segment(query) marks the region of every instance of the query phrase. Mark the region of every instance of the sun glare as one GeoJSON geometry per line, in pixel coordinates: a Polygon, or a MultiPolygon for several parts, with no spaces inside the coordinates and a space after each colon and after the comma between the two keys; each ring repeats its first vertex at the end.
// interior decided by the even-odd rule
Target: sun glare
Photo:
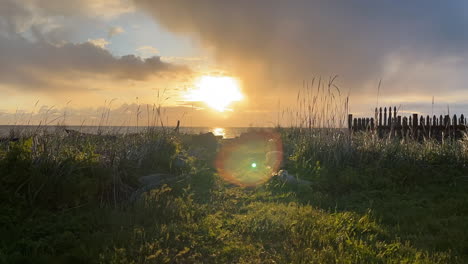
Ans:
{"type": "Polygon", "coordinates": [[[214,128],[212,131],[212,133],[216,136],[221,136],[225,137],[225,129],[223,128],[214,128]]]}
{"type": "Polygon", "coordinates": [[[242,100],[243,96],[240,90],[240,86],[238,82],[235,78],[230,77],[218,76],[202,76],[196,81],[194,90],[190,91],[186,98],[190,101],[200,101],[204,103],[211,108],[220,112],[223,112],[227,110],[232,110],[228,108],[233,102],[242,100]]]}

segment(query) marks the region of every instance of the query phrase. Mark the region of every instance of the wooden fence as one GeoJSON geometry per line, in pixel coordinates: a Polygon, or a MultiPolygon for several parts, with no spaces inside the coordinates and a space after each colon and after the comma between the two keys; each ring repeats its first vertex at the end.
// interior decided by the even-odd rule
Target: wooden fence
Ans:
{"type": "Polygon", "coordinates": [[[350,132],[367,131],[372,131],[381,136],[412,137],[420,139],[425,138],[433,138],[440,139],[449,137],[460,138],[462,137],[467,129],[467,120],[463,114],[460,117],[447,115],[438,117],[435,115],[431,117],[429,115],[425,116],[419,116],[418,114],[414,114],[407,116],[403,116],[399,115],[396,107],[383,108],[375,109],[375,116],[370,118],[353,118],[353,114],[349,114],[348,119],[348,127],[350,132]]]}

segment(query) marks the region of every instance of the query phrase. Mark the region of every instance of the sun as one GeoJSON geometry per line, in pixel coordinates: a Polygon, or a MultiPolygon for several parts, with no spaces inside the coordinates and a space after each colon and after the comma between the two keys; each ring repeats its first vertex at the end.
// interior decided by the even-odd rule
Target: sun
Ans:
{"type": "Polygon", "coordinates": [[[243,95],[241,92],[239,82],[235,78],[224,76],[201,76],[195,83],[195,89],[189,92],[186,97],[188,101],[199,101],[204,103],[211,108],[220,112],[223,112],[227,110],[232,110],[228,108],[233,102],[240,101],[243,99],[243,95]]]}

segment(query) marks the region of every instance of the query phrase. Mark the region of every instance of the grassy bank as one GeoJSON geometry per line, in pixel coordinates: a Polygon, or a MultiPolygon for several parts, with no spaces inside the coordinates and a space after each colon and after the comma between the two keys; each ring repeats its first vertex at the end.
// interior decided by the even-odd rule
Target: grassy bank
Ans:
{"type": "Polygon", "coordinates": [[[158,131],[131,135],[105,136],[55,134],[27,137],[17,142],[2,142],[0,153],[0,188],[1,206],[0,227],[0,262],[9,263],[292,263],[468,263],[468,140],[439,142],[419,142],[379,139],[369,134],[360,134],[350,138],[345,134],[324,130],[318,131],[280,130],[284,148],[283,168],[299,178],[311,181],[311,185],[290,184],[274,179],[258,187],[242,188],[227,183],[217,175],[213,163],[215,150],[186,136],[158,131]],[[154,189],[134,202],[128,202],[133,193],[140,188],[139,177],[156,172],[183,177],[154,189]]]}

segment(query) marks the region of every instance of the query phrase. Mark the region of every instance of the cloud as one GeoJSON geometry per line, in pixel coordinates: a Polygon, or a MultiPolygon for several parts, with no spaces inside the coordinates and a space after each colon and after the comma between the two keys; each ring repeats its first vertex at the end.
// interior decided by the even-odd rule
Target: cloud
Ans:
{"type": "MultiPolygon", "coordinates": [[[[70,0],[66,1],[58,0],[15,0],[22,3],[26,2],[38,12],[48,16],[83,16],[91,18],[100,18],[111,19],[123,14],[133,12],[134,10],[134,4],[129,0],[70,0]]],[[[16,1],[14,0],[6,0],[9,1],[16,1]]]]}
{"type": "Polygon", "coordinates": [[[97,47],[101,47],[99,48],[105,49],[108,44],[110,44],[110,42],[103,38],[100,38],[96,39],[88,39],[88,42],[92,44],[97,47]]]}
{"type": "MultiPolygon", "coordinates": [[[[173,32],[198,39],[201,45],[214,52],[216,58],[233,72],[243,78],[248,92],[252,94],[258,93],[264,95],[266,91],[276,91],[284,93],[301,85],[302,81],[318,75],[325,76],[339,74],[340,84],[352,89],[352,93],[362,97],[375,92],[377,80],[385,75],[394,56],[406,58],[400,63],[400,73],[422,63],[435,65],[433,70],[442,65],[438,61],[444,61],[443,68],[454,69],[468,65],[468,20],[465,13],[468,7],[468,2],[460,0],[442,2],[436,0],[396,1],[383,1],[361,0],[354,1],[328,0],[298,0],[292,1],[272,0],[267,2],[260,0],[245,1],[193,0],[134,0],[141,10],[147,11],[162,25],[173,32]],[[460,57],[459,61],[447,61],[446,57],[460,57]]],[[[440,91],[439,86],[422,83],[417,80],[408,80],[406,84],[419,93],[440,91]]],[[[462,81],[467,79],[462,73],[452,77],[462,81]]],[[[392,75],[393,80],[399,76],[392,75]]]]}
{"type": "Polygon", "coordinates": [[[168,62],[186,63],[193,62],[201,62],[205,60],[206,60],[206,58],[198,57],[186,57],[168,56],[162,56],[161,59],[168,62]]]}
{"type": "Polygon", "coordinates": [[[63,81],[77,80],[88,78],[98,78],[102,76],[118,81],[119,79],[144,80],[152,76],[157,76],[163,73],[176,73],[189,72],[184,66],[177,66],[164,62],[158,57],[152,57],[143,59],[134,55],[128,55],[120,57],[115,57],[108,51],[88,42],[75,44],[69,43],[58,46],[45,42],[33,42],[19,36],[15,38],[0,37],[0,84],[9,85],[28,90],[66,89],[63,81]]]}
{"type": "MultiPolygon", "coordinates": [[[[85,18],[89,20],[94,20],[103,19],[107,20],[115,18],[120,15],[134,11],[134,4],[129,0],[71,0],[67,1],[57,0],[2,0],[0,3],[0,33],[8,35],[25,32],[33,26],[44,28],[51,27],[56,27],[56,21],[64,18],[68,19],[79,18],[85,18]]],[[[121,28],[115,27],[114,31],[121,34],[121,28]]]]}
{"type": "Polygon", "coordinates": [[[118,35],[123,33],[126,31],[123,28],[118,26],[113,26],[115,27],[110,27],[108,33],[108,38],[110,38],[116,35],[118,35]]]}
{"type": "MultiPolygon", "coordinates": [[[[145,58],[130,54],[118,58],[105,49],[110,42],[103,38],[90,39],[85,43],[72,43],[68,40],[73,39],[73,26],[86,28],[90,23],[94,24],[97,19],[109,19],[133,10],[133,4],[125,0],[73,0],[69,1],[49,0],[5,0],[0,2],[0,90],[5,91],[54,91],[58,92],[83,91],[96,91],[101,88],[99,84],[122,86],[122,80],[142,81],[159,77],[163,79],[189,71],[187,67],[177,65],[161,61],[160,57],[152,55],[145,58]],[[87,25],[73,24],[78,21],[89,23],[87,25]]],[[[110,35],[122,33],[123,29],[119,27],[113,27],[108,30],[110,35]]]]}
{"type": "MultiPolygon", "coordinates": [[[[7,37],[14,37],[19,34],[31,40],[44,41],[56,44],[62,44],[73,39],[75,35],[88,31],[90,27],[97,28],[104,27],[108,21],[126,13],[133,12],[134,8],[130,0],[72,0],[68,1],[54,0],[2,0],[0,3],[0,35],[7,37]]],[[[118,34],[124,29],[118,27],[113,27],[109,33],[118,34]]]]}
{"type": "Polygon", "coordinates": [[[158,54],[159,52],[160,51],[156,48],[151,46],[147,46],[148,45],[144,46],[141,46],[136,49],[136,51],[144,55],[145,54],[158,54]]]}
{"type": "Polygon", "coordinates": [[[31,27],[34,23],[38,24],[43,22],[37,17],[33,13],[32,7],[24,5],[18,1],[10,0],[5,0],[0,2],[0,34],[5,36],[10,35],[16,34],[20,32],[23,32],[31,27]]]}

